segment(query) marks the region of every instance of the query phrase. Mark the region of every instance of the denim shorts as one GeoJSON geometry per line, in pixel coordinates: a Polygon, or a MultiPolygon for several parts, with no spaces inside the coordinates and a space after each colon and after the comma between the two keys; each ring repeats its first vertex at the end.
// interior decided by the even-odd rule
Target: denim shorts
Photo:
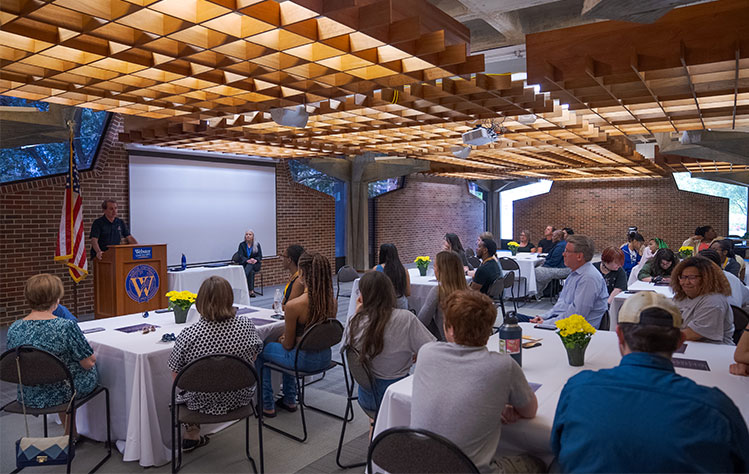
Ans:
{"type": "Polygon", "coordinates": [[[378,410],[385,392],[390,385],[403,379],[406,376],[394,379],[382,379],[374,378],[374,394],[371,392],[366,390],[359,386],[358,393],[358,403],[364,410],[373,411],[373,412],[378,410]]]}

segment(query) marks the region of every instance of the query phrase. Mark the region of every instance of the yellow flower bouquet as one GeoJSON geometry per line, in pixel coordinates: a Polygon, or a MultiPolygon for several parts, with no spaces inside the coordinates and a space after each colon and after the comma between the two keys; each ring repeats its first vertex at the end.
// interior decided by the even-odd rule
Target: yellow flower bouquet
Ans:
{"type": "Polygon", "coordinates": [[[429,256],[417,256],[414,261],[419,271],[421,276],[426,276],[427,270],[431,260],[429,256]]]}
{"type": "Polygon", "coordinates": [[[519,242],[511,241],[507,243],[508,250],[509,249],[510,250],[513,256],[517,254],[518,249],[520,246],[519,242]]]}
{"type": "Polygon", "coordinates": [[[573,314],[567,318],[556,321],[555,324],[558,329],[557,333],[560,337],[567,351],[568,359],[571,366],[582,366],[584,362],[584,354],[592,336],[597,331],[584,317],[578,314],[573,314]]]}
{"type": "Polygon", "coordinates": [[[690,257],[694,254],[694,247],[690,246],[681,246],[678,251],[678,254],[681,259],[684,259],[690,257]]]}
{"type": "Polygon", "coordinates": [[[195,302],[197,295],[189,291],[173,291],[166,292],[166,296],[169,300],[169,308],[179,307],[187,311],[194,302],[195,302]]]}

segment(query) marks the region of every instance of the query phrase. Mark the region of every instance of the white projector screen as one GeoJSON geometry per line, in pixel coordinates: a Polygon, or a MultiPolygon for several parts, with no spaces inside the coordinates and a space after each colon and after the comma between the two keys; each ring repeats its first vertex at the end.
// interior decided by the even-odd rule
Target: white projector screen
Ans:
{"type": "Polygon", "coordinates": [[[252,163],[228,162],[132,155],[129,159],[130,231],[140,244],[167,244],[167,264],[179,266],[183,252],[189,264],[230,260],[247,230],[254,229],[256,239],[261,245],[264,256],[276,256],[276,185],[275,166],[252,163]]]}

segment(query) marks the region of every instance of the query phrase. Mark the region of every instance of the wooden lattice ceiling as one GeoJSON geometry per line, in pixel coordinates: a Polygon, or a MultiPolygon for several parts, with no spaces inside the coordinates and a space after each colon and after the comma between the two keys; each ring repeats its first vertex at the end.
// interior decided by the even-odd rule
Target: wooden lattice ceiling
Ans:
{"type": "Polygon", "coordinates": [[[101,109],[158,120],[130,120],[121,140],[144,144],[277,157],[345,156],[370,151],[430,160],[433,173],[470,178],[514,178],[587,179],[660,176],[689,165],[656,156],[655,160],[644,159],[625,136],[651,139],[654,132],[749,126],[749,60],[748,3],[730,0],[676,10],[651,26],[608,22],[528,36],[528,81],[512,81],[509,75],[483,75],[483,57],[466,55],[467,29],[421,0],[298,0],[281,2],[249,0],[52,0],[1,1],[0,94],[101,109]],[[449,148],[461,143],[460,134],[487,120],[501,125],[505,132],[499,142],[474,149],[468,159],[456,159],[449,148]],[[306,103],[311,120],[305,129],[279,127],[269,118],[268,109],[306,103]],[[532,114],[538,117],[531,125],[518,122],[517,117],[532,114]]]}

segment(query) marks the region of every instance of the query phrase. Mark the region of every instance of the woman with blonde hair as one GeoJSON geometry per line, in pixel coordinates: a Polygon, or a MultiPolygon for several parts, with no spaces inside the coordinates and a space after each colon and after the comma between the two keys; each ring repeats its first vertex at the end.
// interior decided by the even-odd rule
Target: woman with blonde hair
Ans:
{"type": "MultiPolygon", "coordinates": [[[[195,305],[201,317],[196,323],[185,329],[178,335],[167,365],[175,378],[179,371],[198,358],[213,354],[227,354],[236,356],[252,364],[264,346],[251,319],[237,316],[233,303],[233,291],[230,283],[224,278],[212,275],[201,284],[196,300],[195,305]]],[[[211,415],[222,415],[251,403],[253,396],[252,389],[244,389],[239,391],[211,393],[183,392],[177,398],[178,403],[185,403],[188,409],[211,415]]],[[[195,424],[186,425],[182,446],[183,451],[191,451],[208,443],[208,438],[200,435],[200,426],[195,424]]]]}
{"type": "MultiPolygon", "coordinates": [[[[59,277],[49,274],[37,274],[25,281],[24,296],[32,311],[26,317],[13,323],[8,330],[7,341],[8,350],[19,346],[28,345],[48,352],[59,358],[71,373],[76,392],[72,393],[69,385],[64,382],[34,386],[23,386],[23,402],[32,408],[47,408],[68,403],[73,394],[78,398],[86,396],[96,388],[98,376],[95,365],[96,359],[93,350],[76,323],[70,320],[56,317],[53,313],[64,293],[63,285],[59,277]]],[[[61,416],[66,422],[66,432],[69,427],[64,411],[61,416]]],[[[22,401],[19,391],[18,402],[22,401]]]]}
{"type": "Polygon", "coordinates": [[[275,402],[270,370],[264,367],[264,362],[268,361],[292,369],[296,358],[299,371],[314,371],[323,369],[329,365],[332,357],[331,348],[320,351],[300,351],[297,358],[297,345],[307,329],[330,318],[336,318],[337,304],[333,294],[331,267],[327,258],[319,253],[304,253],[300,256],[298,263],[299,276],[305,288],[301,296],[289,301],[285,307],[285,322],[284,333],[277,342],[267,343],[256,363],[258,372],[262,372],[262,402],[264,415],[270,417],[276,416],[275,406],[293,412],[297,410],[297,399],[296,381],[293,375],[283,374],[283,397],[275,402]]]}
{"type": "Polygon", "coordinates": [[[733,334],[734,330],[733,315],[729,302],[731,294],[730,284],[720,268],[707,258],[696,256],[682,260],[671,273],[671,287],[675,294],[674,301],[681,311],[683,320],[682,331],[685,335],[687,340],[728,344],[733,345],[733,334]]]}
{"type": "Polygon", "coordinates": [[[442,308],[448,296],[455,291],[467,289],[466,279],[460,258],[456,253],[449,251],[442,251],[437,254],[434,266],[435,277],[439,284],[431,289],[424,304],[418,314],[418,318],[439,340],[444,341],[445,337],[443,323],[444,317],[442,308]]]}

